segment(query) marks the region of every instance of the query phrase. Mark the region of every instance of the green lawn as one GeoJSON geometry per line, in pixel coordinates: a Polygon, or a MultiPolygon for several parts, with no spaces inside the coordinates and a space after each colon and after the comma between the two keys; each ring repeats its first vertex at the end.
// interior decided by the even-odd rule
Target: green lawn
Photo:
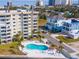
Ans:
{"type": "Polygon", "coordinates": [[[19,52],[18,45],[19,47],[18,42],[11,42],[13,43],[9,43],[2,45],[4,44],[0,45],[0,55],[22,55],[23,54],[20,50],[19,52]]]}
{"type": "Polygon", "coordinates": [[[68,43],[75,42],[79,41],[79,39],[75,39],[67,38],[63,36],[58,36],[57,38],[65,43],[68,43]]]}
{"type": "Polygon", "coordinates": [[[15,47],[18,46],[18,42],[11,42],[13,43],[8,43],[1,45],[0,44],[0,49],[5,48],[15,47]]]}

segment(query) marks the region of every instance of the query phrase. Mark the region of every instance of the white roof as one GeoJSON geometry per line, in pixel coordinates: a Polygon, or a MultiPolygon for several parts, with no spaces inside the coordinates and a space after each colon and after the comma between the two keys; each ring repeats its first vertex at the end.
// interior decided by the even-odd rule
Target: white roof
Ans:
{"type": "Polygon", "coordinates": [[[31,11],[23,10],[10,10],[8,13],[7,10],[0,10],[0,14],[13,14],[17,12],[29,12],[31,11]]]}
{"type": "Polygon", "coordinates": [[[79,35],[79,30],[73,30],[68,33],[74,35],[79,35]]]}
{"type": "MultiPolygon", "coordinates": [[[[32,12],[32,11],[28,10],[23,10],[17,9],[19,10],[11,10],[8,12],[5,10],[0,10],[0,15],[12,14],[15,14],[23,12],[23,13],[27,13],[28,14],[32,12]]],[[[33,12],[34,13],[38,13],[40,12],[34,11],[33,12]]]]}

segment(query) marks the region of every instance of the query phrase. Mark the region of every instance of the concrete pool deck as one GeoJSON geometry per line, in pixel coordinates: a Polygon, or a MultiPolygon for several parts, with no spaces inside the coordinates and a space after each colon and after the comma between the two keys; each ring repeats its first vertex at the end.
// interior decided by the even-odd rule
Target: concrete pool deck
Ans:
{"type": "MultiPolygon", "coordinates": [[[[26,56],[30,58],[30,57],[33,58],[33,57],[36,58],[53,58],[66,59],[64,55],[60,53],[57,53],[55,48],[55,50],[47,50],[43,51],[37,50],[33,50],[25,48],[23,48],[19,47],[20,50],[26,54],[26,56]]],[[[33,44],[41,45],[45,45],[49,47],[49,45],[42,43],[33,41],[29,42],[31,41],[28,41],[20,43],[25,46],[28,44],[32,43],[33,44]]]]}

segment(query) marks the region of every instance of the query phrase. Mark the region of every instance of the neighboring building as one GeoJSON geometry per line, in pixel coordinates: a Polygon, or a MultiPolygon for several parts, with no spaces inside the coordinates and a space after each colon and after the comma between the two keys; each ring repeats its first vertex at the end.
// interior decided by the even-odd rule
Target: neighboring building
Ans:
{"type": "Polygon", "coordinates": [[[73,1],[72,3],[72,0],[66,0],[66,5],[72,5],[73,1]]]}
{"type": "Polygon", "coordinates": [[[55,5],[66,5],[66,0],[55,0],[55,5]]]}
{"type": "Polygon", "coordinates": [[[66,20],[63,25],[65,30],[68,31],[75,30],[79,30],[79,21],[78,21],[74,19],[68,19],[70,20],[66,20]]]}
{"type": "Polygon", "coordinates": [[[66,5],[66,0],[49,0],[49,6],[60,5],[66,5]]]}
{"type": "Polygon", "coordinates": [[[38,12],[29,10],[11,10],[8,12],[4,10],[3,10],[1,11],[0,12],[0,39],[2,39],[2,41],[11,41],[12,40],[14,35],[18,34],[18,32],[22,32],[24,34],[22,34],[24,39],[26,39],[28,37],[30,37],[28,36],[32,34],[32,30],[38,31],[36,30],[38,29],[37,24],[38,12]]]}
{"type": "Polygon", "coordinates": [[[55,0],[55,5],[61,5],[61,0],[55,0]]]}
{"type": "Polygon", "coordinates": [[[75,39],[79,38],[79,23],[78,19],[66,19],[62,17],[47,17],[47,24],[45,26],[46,30],[51,31],[57,33],[58,32],[62,32],[66,34],[67,34],[67,36],[75,39]]]}
{"type": "Polygon", "coordinates": [[[66,0],[61,0],[61,5],[66,5],[66,0]]]}
{"type": "Polygon", "coordinates": [[[79,4],[79,0],[73,0],[73,3],[71,3],[75,6],[78,6],[79,4]]]}
{"type": "Polygon", "coordinates": [[[58,5],[79,5],[79,0],[49,0],[49,6],[58,5]]]}
{"type": "Polygon", "coordinates": [[[55,4],[55,0],[49,0],[49,6],[54,6],[55,4]]]}
{"type": "Polygon", "coordinates": [[[44,4],[43,0],[37,0],[36,5],[37,6],[44,6],[44,4]]]}
{"type": "Polygon", "coordinates": [[[78,1],[78,6],[79,4],[79,0],[78,1]]]}
{"type": "Polygon", "coordinates": [[[66,21],[68,22],[64,22],[63,25],[63,31],[70,37],[75,39],[79,38],[79,21],[75,19],[70,19],[68,20],[66,21]]]}
{"type": "Polygon", "coordinates": [[[40,6],[40,2],[41,1],[37,0],[36,5],[36,6],[40,6]]]}
{"type": "Polygon", "coordinates": [[[79,4],[79,0],[49,0],[49,6],[60,5],[71,5],[78,6],[79,4]]]}
{"type": "Polygon", "coordinates": [[[40,0],[40,6],[44,6],[44,4],[43,0],[40,0]]]}
{"type": "Polygon", "coordinates": [[[12,1],[10,0],[6,3],[8,4],[6,5],[11,7],[12,5],[12,1]]]}
{"type": "Polygon", "coordinates": [[[55,32],[61,32],[63,28],[62,25],[63,25],[62,22],[64,22],[64,18],[62,17],[55,16],[53,17],[49,17],[48,15],[47,20],[47,24],[45,26],[47,30],[55,32]]]}
{"type": "Polygon", "coordinates": [[[66,0],[66,5],[70,5],[77,6],[79,5],[79,0],[66,0]]]}

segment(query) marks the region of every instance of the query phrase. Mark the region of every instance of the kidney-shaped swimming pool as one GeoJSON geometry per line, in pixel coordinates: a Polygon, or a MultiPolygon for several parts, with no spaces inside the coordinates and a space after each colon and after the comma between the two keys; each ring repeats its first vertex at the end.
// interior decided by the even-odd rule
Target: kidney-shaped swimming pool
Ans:
{"type": "Polygon", "coordinates": [[[41,45],[33,44],[27,44],[25,47],[25,48],[33,50],[47,50],[49,48],[45,45],[41,45]]]}

